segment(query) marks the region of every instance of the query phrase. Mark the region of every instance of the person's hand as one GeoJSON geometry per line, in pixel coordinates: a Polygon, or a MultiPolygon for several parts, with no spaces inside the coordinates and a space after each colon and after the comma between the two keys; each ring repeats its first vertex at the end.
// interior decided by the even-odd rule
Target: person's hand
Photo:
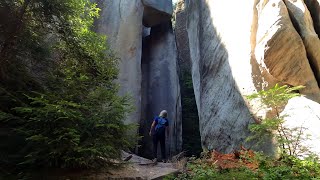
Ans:
{"type": "Polygon", "coordinates": [[[152,132],[150,131],[149,130],[149,135],[152,136],[152,132]]]}

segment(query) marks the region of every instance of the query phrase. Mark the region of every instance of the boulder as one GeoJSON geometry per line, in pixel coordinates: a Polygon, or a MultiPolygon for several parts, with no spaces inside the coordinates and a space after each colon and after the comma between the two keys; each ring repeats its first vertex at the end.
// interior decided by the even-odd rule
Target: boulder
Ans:
{"type": "Polygon", "coordinates": [[[172,13],[173,13],[172,0],[141,0],[144,6],[143,23],[145,26],[150,27],[157,25],[163,22],[165,22],[171,19],[172,13]]]}
{"type": "MultiPolygon", "coordinates": [[[[286,5],[288,9],[291,19],[296,27],[304,43],[304,44],[310,64],[313,70],[314,76],[315,76],[318,83],[320,83],[320,50],[319,52],[320,46],[320,41],[318,36],[314,29],[313,20],[309,11],[304,2],[305,1],[299,0],[285,0],[286,5]]],[[[319,99],[318,103],[319,101],[320,103],[320,97],[319,99]]]]}
{"type": "Polygon", "coordinates": [[[308,59],[305,45],[301,37],[292,24],[286,5],[282,0],[271,0],[269,1],[261,1],[258,7],[258,27],[256,37],[255,57],[260,67],[261,72],[263,73],[263,77],[270,87],[279,82],[295,86],[302,85],[307,87],[301,90],[301,93],[314,100],[320,102],[320,93],[318,85],[308,59]]]}

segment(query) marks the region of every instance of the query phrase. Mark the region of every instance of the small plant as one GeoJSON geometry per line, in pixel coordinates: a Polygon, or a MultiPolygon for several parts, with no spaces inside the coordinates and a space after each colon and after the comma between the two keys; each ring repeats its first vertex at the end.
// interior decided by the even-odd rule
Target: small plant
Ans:
{"type": "Polygon", "coordinates": [[[280,155],[298,156],[307,152],[308,152],[308,148],[302,145],[302,141],[308,139],[307,135],[303,133],[305,129],[304,127],[299,127],[289,128],[284,125],[284,118],[289,115],[280,115],[282,109],[289,99],[296,97],[301,95],[295,91],[305,88],[303,86],[291,87],[285,85],[280,87],[277,83],[274,87],[268,90],[263,90],[248,96],[247,97],[249,100],[258,99],[262,102],[263,109],[268,109],[268,116],[264,119],[258,123],[250,125],[250,131],[254,134],[247,139],[248,141],[257,140],[261,143],[268,139],[275,138],[281,151],[280,155]]]}
{"type": "Polygon", "coordinates": [[[210,163],[205,159],[197,159],[190,161],[187,165],[187,171],[183,173],[178,175],[177,177],[171,176],[166,177],[166,180],[202,180],[213,179],[226,180],[233,179],[237,180],[248,179],[257,179],[257,174],[254,172],[244,167],[240,168],[232,169],[226,169],[222,170],[217,167],[214,163],[210,163]]]}

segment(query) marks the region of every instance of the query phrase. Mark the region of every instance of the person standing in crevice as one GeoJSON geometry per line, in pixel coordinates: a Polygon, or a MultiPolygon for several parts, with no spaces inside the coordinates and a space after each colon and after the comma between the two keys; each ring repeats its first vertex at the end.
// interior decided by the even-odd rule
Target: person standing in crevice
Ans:
{"type": "Polygon", "coordinates": [[[150,137],[151,135],[153,139],[153,160],[155,164],[157,161],[157,151],[158,143],[160,142],[162,161],[162,162],[166,162],[165,141],[167,135],[168,137],[169,133],[169,122],[167,118],[167,112],[166,110],[162,110],[159,115],[160,116],[155,117],[152,123],[149,133],[150,137]]]}

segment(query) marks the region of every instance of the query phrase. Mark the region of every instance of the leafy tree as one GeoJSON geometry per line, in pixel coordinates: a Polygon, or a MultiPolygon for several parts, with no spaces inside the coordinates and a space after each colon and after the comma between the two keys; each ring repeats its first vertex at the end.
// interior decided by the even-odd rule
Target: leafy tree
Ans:
{"type": "Polygon", "coordinates": [[[303,86],[291,87],[286,85],[282,86],[277,85],[269,90],[263,90],[248,96],[247,95],[248,99],[257,99],[261,100],[263,109],[269,109],[268,116],[259,123],[257,124],[251,124],[250,129],[253,134],[248,140],[258,140],[261,142],[265,141],[266,139],[275,138],[278,144],[281,151],[281,155],[284,156],[284,155],[297,156],[307,152],[309,148],[302,146],[301,142],[309,137],[304,133],[304,128],[302,127],[289,128],[284,125],[284,118],[288,115],[280,115],[282,109],[289,99],[296,97],[301,95],[295,92],[296,91],[303,88],[303,86]]]}
{"type": "Polygon", "coordinates": [[[106,44],[106,38],[92,31],[93,20],[98,17],[99,9],[89,0],[1,0],[0,5],[0,17],[7,17],[0,20],[0,126],[3,130],[0,136],[7,144],[0,145],[0,154],[4,157],[0,161],[0,169],[23,167],[62,167],[66,168],[91,167],[97,167],[101,165],[110,165],[113,159],[120,158],[120,149],[126,149],[132,146],[134,141],[129,141],[126,132],[131,127],[122,123],[122,119],[131,108],[127,97],[121,97],[117,96],[118,86],[114,81],[118,73],[117,60],[106,44]]]}

